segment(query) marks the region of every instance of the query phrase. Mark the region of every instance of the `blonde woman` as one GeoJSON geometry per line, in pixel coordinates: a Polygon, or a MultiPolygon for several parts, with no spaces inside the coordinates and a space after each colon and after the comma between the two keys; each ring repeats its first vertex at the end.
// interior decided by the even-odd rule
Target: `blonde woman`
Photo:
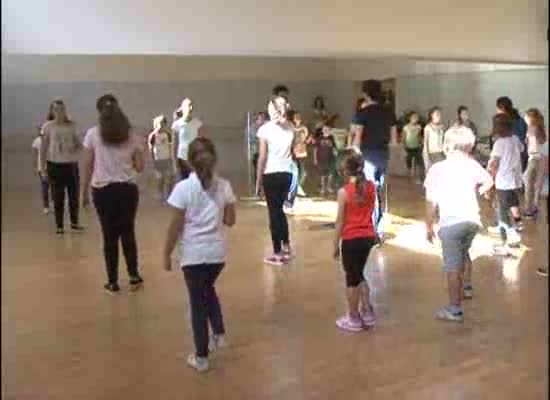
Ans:
{"type": "Polygon", "coordinates": [[[148,138],[148,146],[153,162],[154,169],[158,180],[158,189],[161,202],[166,200],[171,191],[173,183],[173,169],[174,164],[172,147],[173,143],[172,136],[172,132],[167,127],[167,118],[163,115],[159,115],[153,121],[153,129],[148,138]]]}

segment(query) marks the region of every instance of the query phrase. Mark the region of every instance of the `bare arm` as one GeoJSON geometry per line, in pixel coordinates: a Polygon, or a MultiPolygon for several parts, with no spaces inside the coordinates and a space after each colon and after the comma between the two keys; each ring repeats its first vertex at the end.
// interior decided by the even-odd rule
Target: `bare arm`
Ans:
{"type": "Polygon", "coordinates": [[[392,144],[397,144],[398,142],[398,135],[397,126],[395,125],[393,125],[390,130],[390,139],[392,144]]]}
{"type": "Polygon", "coordinates": [[[359,148],[363,140],[364,128],[361,126],[356,126],[355,129],[354,136],[353,134],[352,146],[359,148]]]}
{"type": "Polygon", "coordinates": [[[429,130],[427,125],[424,129],[424,142],[423,151],[425,155],[429,155],[429,134],[430,136],[429,130]]]}
{"type": "Polygon", "coordinates": [[[259,154],[257,168],[256,194],[258,193],[261,186],[262,181],[262,177],[265,170],[267,159],[267,154],[268,146],[266,140],[262,138],[258,138],[259,142],[259,154]]]}
{"type": "Polygon", "coordinates": [[[41,164],[42,164],[40,168],[42,172],[42,173],[47,174],[47,153],[49,146],[50,141],[49,134],[43,130],[43,134],[41,142],[40,152],[41,164]]]}
{"type": "Polygon", "coordinates": [[[132,157],[132,161],[134,169],[139,173],[140,173],[144,170],[145,166],[145,159],[143,150],[138,149],[134,152],[132,157]]]}
{"type": "Polygon", "coordinates": [[[434,225],[436,221],[437,217],[437,207],[436,203],[431,200],[427,199],[426,202],[426,224],[427,238],[429,242],[433,242],[435,236],[434,229],[434,225]]]}
{"type": "Polygon", "coordinates": [[[224,211],[223,222],[225,226],[231,227],[235,225],[236,221],[236,212],[235,205],[234,203],[230,203],[225,205],[224,211]]]}
{"type": "Polygon", "coordinates": [[[89,148],[84,147],[82,158],[82,165],[81,192],[81,197],[83,204],[83,206],[87,206],[89,203],[89,190],[94,167],[95,155],[94,150],[89,148]]]}
{"type": "Polygon", "coordinates": [[[177,242],[179,236],[182,232],[184,227],[185,219],[185,210],[174,208],[173,209],[171,220],[169,225],[166,239],[164,249],[164,268],[167,270],[171,270],[171,256],[177,242]]]}
{"type": "Polygon", "coordinates": [[[335,231],[333,245],[333,254],[336,259],[339,255],[340,245],[342,231],[343,229],[345,212],[347,200],[347,194],[343,188],[338,191],[337,200],[338,208],[337,215],[335,223],[335,231]]]}

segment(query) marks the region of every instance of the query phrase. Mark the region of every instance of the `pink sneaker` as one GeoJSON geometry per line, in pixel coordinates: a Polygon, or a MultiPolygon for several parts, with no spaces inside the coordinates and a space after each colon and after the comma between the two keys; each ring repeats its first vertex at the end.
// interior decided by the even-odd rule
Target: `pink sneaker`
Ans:
{"type": "Polygon", "coordinates": [[[276,266],[281,266],[285,265],[284,257],[277,255],[274,254],[264,259],[264,263],[269,265],[276,266]]]}
{"type": "Polygon", "coordinates": [[[369,309],[360,311],[361,318],[366,327],[371,327],[376,325],[376,315],[373,308],[372,307],[369,309]]]}
{"type": "Polygon", "coordinates": [[[363,322],[359,319],[354,319],[349,316],[350,315],[346,315],[336,320],[336,324],[338,328],[348,331],[353,332],[359,332],[363,330],[364,329],[363,322]]]}
{"type": "Polygon", "coordinates": [[[294,254],[291,249],[292,248],[286,248],[288,249],[283,249],[282,253],[282,257],[283,261],[287,262],[294,258],[294,254]]]}

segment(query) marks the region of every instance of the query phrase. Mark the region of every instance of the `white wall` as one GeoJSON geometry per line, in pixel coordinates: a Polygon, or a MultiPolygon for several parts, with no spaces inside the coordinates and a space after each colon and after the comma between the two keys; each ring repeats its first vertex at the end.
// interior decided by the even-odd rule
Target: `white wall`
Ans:
{"type": "Polygon", "coordinates": [[[295,56],[328,57],[355,57],[396,55],[440,59],[526,63],[547,62],[548,1],[544,0],[464,0],[459,1],[423,0],[408,1],[394,0],[339,0],[303,0],[289,4],[262,0],[210,1],[162,0],[151,1],[141,0],[97,1],[74,0],[3,0],[2,5],[2,46],[7,52],[34,54],[136,54],[295,56]]]}

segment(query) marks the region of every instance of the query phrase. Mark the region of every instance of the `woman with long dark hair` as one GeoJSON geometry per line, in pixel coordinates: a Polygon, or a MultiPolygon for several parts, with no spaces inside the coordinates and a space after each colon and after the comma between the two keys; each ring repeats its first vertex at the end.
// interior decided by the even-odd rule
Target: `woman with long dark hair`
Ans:
{"type": "Polygon", "coordinates": [[[69,119],[63,99],[56,99],[50,105],[47,121],[42,128],[42,139],[40,149],[41,171],[46,174],[52,188],[57,234],[64,234],[64,211],[65,191],[68,195],[71,226],[73,231],[83,231],[79,223],[78,176],[78,160],[81,144],[77,134],[75,123],[69,119]]]}
{"type": "Polygon", "coordinates": [[[83,206],[89,205],[89,189],[91,184],[93,200],[102,227],[104,252],[108,281],[104,287],[111,294],[119,291],[118,279],[119,241],[121,241],[130,281],[130,290],[138,289],[143,281],[138,271],[138,260],[135,230],[135,220],[138,206],[139,194],[136,182],[137,175],[144,170],[144,144],[142,139],[131,131],[131,125],[127,117],[120,108],[117,99],[110,93],[99,98],[96,105],[99,115],[98,125],[88,130],[84,142],[84,154],[82,188],[83,206]]]}

